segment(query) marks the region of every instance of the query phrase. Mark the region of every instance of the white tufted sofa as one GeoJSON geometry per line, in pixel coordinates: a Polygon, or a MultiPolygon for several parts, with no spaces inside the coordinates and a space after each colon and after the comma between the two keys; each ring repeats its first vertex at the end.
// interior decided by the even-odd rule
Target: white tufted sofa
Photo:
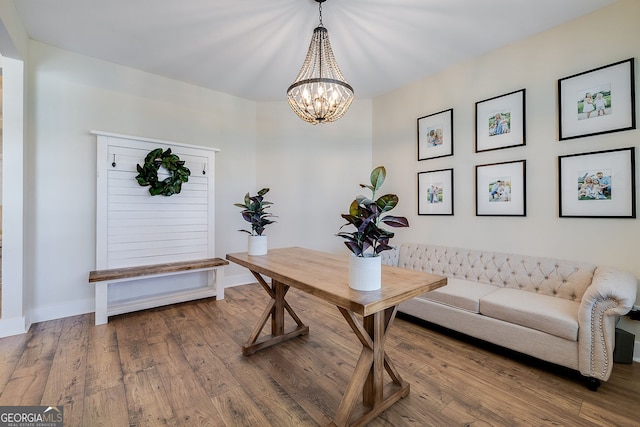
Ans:
{"type": "Polygon", "coordinates": [[[618,316],[626,314],[633,307],[637,290],[637,281],[630,273],[610,268],[584,263],[547,258],[418,244],[404,244],[397,250],[383,252],[383,263],[428,272],[449,277],[446,286],[401,304],[399,311],[427,321],[546,361],[577,370],[589,379],[587,385],[592,390],[596,390],[601,380],[606,381],[612,372],[615,340],[615,326],[618,316]]]}

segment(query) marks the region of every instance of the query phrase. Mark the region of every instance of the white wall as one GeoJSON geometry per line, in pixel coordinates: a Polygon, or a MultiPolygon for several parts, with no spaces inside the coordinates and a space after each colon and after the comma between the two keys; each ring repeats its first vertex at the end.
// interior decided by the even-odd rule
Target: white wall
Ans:
{"type": "Polygon", "coordinates": [[[216,156],[217,256],[224,256],[228,242],[237,237],[224,223],[231,213],[233,201],[244,189],[255,185],[256,103],[250,101],[75,54],[36,42],[30,42],[29,82],[31,93],[28,103],[30,122],[27,162],[30,173],[26,190],[28,202],[26,271],[32,322],[93,311],[93,287],[87,283],[88,273],[95,268],[95,216],[96,138],[88,133],[91,129],[220,148],[221,152],[216,156]]]}
{"type": "MultiPolygon", "coordinates": [[[[375,99],[373,107],[374,163],[386,163],[400,199],[399,209],[408,214],[412,228],[400,230],[395,244],[405,241],[422,241],[440,245],[465,247],[586,261],[622,268],[640,278],[640,219],[603,219],[559,218],[557,156],[617,148],[639,146],[640,129],[558,142],[557,79],[632,57],[636,57],[636,86],[638,82],[640,26],[636,25],[640,12],[640,1],[623,0],[615,4],[529,39],[501,48],[483,56],[451,67],[441,73],[375,99]],[[527,160],[527,217],[475,217],[475,165],[521,159],[527,160]],[[526,146],[474,154],[475,102],[511,92],[526,87],[526,146]],[[417,162],[416,118],[448,109],[454,108],[454,156],[417,162]],[[454,217],[417,216],[417,172],[454,168],[454,217]]],[[[627,327],[640,337],[640,327],[634,322],[627,327]]],[[[636,149],[636,183],[640,184],[638,173],[639,154],[636,149]]]]}
{"type": "Polygon", "coordinates": [[[339,215],[347,212],[351,202],[361,191],[359,183],[368,183],[371,167],[372,145],[372,100],[355,100],[346,115],[336,122],[314,126],[298,118],[286,102],[263,102],[258,105],[257,168],[258,176],[257,186],[271,188],[268,199],[276,204],[272,211],[278,215],[277,222],[268,228],[266,234],[270,235],[270,245],[277,247],[296,245],[333,252],[346,250],[342,239],[334,236],[345,221],[339,215]]]}
{"type": "Polygon", "coordinates": [[[3,183],[3,232],[2,281],[2,317],[0,321],[0,336],[12,335],[25,331],[27,320],[25,316],[26,296],[23,288],[24,264],[24,225],[25,221],[24,194],[24,166],[26,105],[24,101],[26,90],[26,69],[25,64],[28,48],[28,37],[19,19],[13,1],[1,0],[0,5],[0,52],[3,56],[2,60],[3,74],[3,183]]]}
{"type": "Polygon", "coordinates": [[[0,336],[11,335],[24,330],[26,323],[24,311],[26,297],[23,289],[24,263],[24,218],[25,214],[24,203],[24,121],[25,117],[24,98],[24,84],[25,74],[23,61],[11,58],[3,58],[3,88],[2,101],[4,105],[3,118],[3,174],[2,245],[2,287],[2,318],[0,322],[0,336]]]}
{"type": "Polygon", "coordinates": [[[28,48],[29,39],[26,31],[19,17],[13,1],[11,0],[0,0],[0,51],[3,56],[21,60],[25,59],[28,48]]]}
{"type": "MultiPolygon", "coordinates": [[[[269,187],[270,191],[265,198],[275,204],[269,210],[277,216],[276,223],[268,226],[264,234],[269,236],[269,248],[299,246],[333,252],[347,252],[344,243],[334,235],[344,222],[339,214],[347,212],[350,203],[360,191],[359,183],[368,181],[371,168],[372,104],[370,100],[355,100],[346,115],[337,122],[314,126],[299,119],[283,98],[283,102],[260,102],[257,106],[257,139],[255,157],[256,183],[233,196],[235,202],[241,202],[246,191],[255,194],[260,188],[269,187]]],[[[240,209],[233,207],[232,217],[225,216],[225,227],[230,227],[235,234],[229,241],[229,252],[246,251],[246,234],[235,231],[250,227],[239,215],[240,209]]],[[[232,265],[225,270],[227,284],[247,283],[254,280],[244,268],[232,265]]]]}

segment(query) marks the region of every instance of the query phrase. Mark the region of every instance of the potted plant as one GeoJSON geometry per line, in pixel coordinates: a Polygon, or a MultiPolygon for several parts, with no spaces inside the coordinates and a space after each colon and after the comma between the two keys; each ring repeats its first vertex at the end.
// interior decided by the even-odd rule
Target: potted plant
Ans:
{"type": "Polygon", "coordinates": [[[267,252],[267,236],[262,235],[266,226],[275,222],[270,219],[276,216],[265,211],[274,203],[264,200],[264,195],[269,192],[270,188],[262,188],[254,197],[247,193],[244,198],[244,203],[235,203],[234,205],[242,209],[241,215],[245,220],[251,224],[251,231],[247,230],[237,230],[248,234],[248,255],[265,255],[267,252]]]}
{"type": "Polygon", "coordinates": [[[392,227],[409,227],[408,220],[404,217],[388,215],[387,213],[395,208],[398,203],[398,196],[394,194],[386,194],[376,199],[376,193],[384,182],[386,175],[386,169],[382,166],[378,166],[372,172],[370,178],[370,185],[360,184],[360,188],[369,188],[372,192],[371,198],[360,195],[351,203],[348,214],[340,215],[348,222],[339,229],[349,226],[356,227],[352,232],[340,231],[336,235],[345,239],[345,244],[352,253],[349,260],[350,282],[350,287],[360,290],[372,290],[379,289],[381,285],[381,259],[379,254],[385,250],[394,249],[388,244],[394,233],[381,228],[382,224],[392,227]]]}

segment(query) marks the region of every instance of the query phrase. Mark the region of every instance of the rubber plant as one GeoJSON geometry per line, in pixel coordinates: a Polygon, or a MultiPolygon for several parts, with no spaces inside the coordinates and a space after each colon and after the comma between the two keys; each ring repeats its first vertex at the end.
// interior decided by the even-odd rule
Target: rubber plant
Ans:
{"type": "Polygon", "coordinates": [[[274,220],[269,219],[277,216],[265,211],[274,203],[264,200],[264,195],[271,189],[267,188],[264,188],[258,191],[257,195],[251,197],[249,193],[245,195],[243,203],[236,203],[233,205],[243,209],[241,215],[245,220],[251,224],[251,231],[245,230],[237,230],[256,236],[261,236],[264,231],[266,226],[275,222],[274,220]]]}
{"type": "Polygon", "coordinates": [[[345,239],[345,244],[350,251],[358,257],[377,256],[383,251],[393,249],[389,244],[390,239],[394,237],[394,233],[382,228],[383,224],[394,228],[410,226],[408,220],[404,217],[388,215],[387,213],[396,207],[399,200],[396,194],[386,194],[376,199],[376,194],[384,182],[386,175],[386,169],[382,166],[378,166],[370,174],[370,185],[360,184],[360,188],[369,188],[372,192],[371,198],[360,195],[351,203],[348,214],[340,215],[348,222],[339,229],[349,226],[355,227],[355,231],[340,231],[336,235],[345,239]]]}

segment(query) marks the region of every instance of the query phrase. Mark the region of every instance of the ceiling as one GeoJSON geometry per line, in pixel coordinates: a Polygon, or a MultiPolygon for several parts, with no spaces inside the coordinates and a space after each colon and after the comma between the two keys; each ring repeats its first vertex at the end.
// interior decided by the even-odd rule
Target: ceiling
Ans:
{"type": "MultiPolygon", "coordinates": [[[[314,27],[318,24],[318,2],[311,0],[16,0],[15,6],[31,38],[56,47],[245,98],[259,101],[284,99],[304,60],[314,27]]],[[[323,24],[328,30],[335,57],[347,81],[354,87],[356,98],[372,98],[444,69],[451,65],[543,31],[617,1],[615,0],[329,0],[322,4],[323,24]]]]}

